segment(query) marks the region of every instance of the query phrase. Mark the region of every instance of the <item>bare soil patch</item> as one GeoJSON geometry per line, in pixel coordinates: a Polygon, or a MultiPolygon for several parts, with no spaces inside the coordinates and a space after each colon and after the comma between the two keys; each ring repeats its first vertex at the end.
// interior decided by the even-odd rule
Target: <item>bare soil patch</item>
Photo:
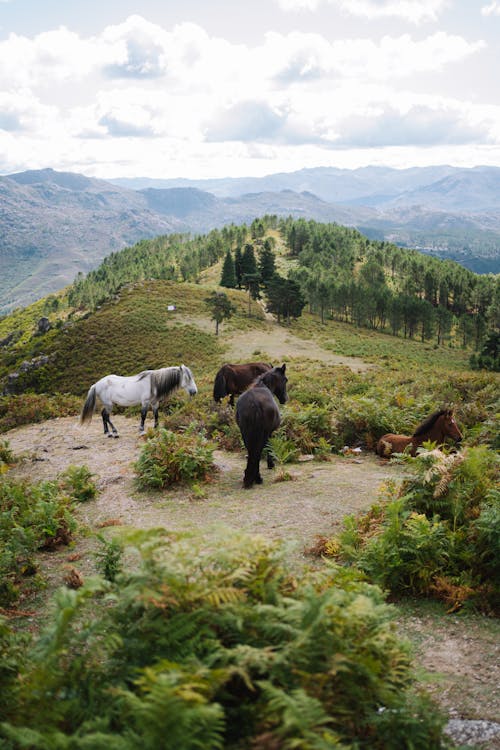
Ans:
{"type": "MultiPolygon", "coordinates": [[[[363,372],[375,366],[356,357],[337,355],[320,346],[314,339],[303,339],[288,331],[285,327],[277,325],[273,317],[266,313],[266,322],[262,322],[258,334],[252,333],[250,336],[248,331],[231,331],[231,337],[226,339],[225,324],[221,324],[220,344],[225,347],[226,361],[239,361],[257,359],[279,364],[281,359],[290,357],[315,360],[332,365],[345,365],[355,372],[363,372]]],[[[188,323],[208,332],[214,332],[214,323],[205,317],[192,317],[177,315],[176,323],[188,323]]]]}
{"type": "Polygon", "coordinates": [[[345,365],[355,372],[363,372],[373,367],[359,358],[337,355],[321,347],[313,340],[302,339],[283,328],[272,325],[266,330],[260,333],[258,339],[258,348],[255,347],[255,338],[253,338],[254,350],[249,352],[249,336],[244,332],[233,334],[227,350],[229,358],[238,361],[243,358],[254,355],[263,360],[269,359],[274,364],[278,364],[281,359],[289,357],[292,351],[295,358],[316,360],[333,365],[345,365]]]}
{"type": "Polygon", "coordinates": [[[143,528],[163,526],[171,530],[217,532],[217,527],[227,526],[294,542],[299,559],[303,554],[303,549],[313,545],[317,535],[329,535],[346,514],[367,508],[373,501],[379,485],[386,479],[394,476],[396,469],[368,454],[357,457],[333,456],[328,462],[304,461],[289,466],[290,481],[276,481],[278,470],[269,471],[263,466],[264,485],[248,490],[241,488],[246,456],[242,453],[214,452],[218,471],[213,480],[193,490],[185,487],[176,487],[160,492],[142,492],[135,488],[133,463],[137,458],[144,439],[137,432],[138,421],[119,415],[113,419],[121,435],[117,440],[103,436],[100,421],[96,416],[90,426],[81,428],[76,417],[62,418],[11,430],[6,436],[15,455],[25,457],[12,471],[12,475],[32,480],[53,479],[71,465],[86,465],[95,475],[99,493],[98,499],[79,508],[83,522],[94,529],[112,518],[124,525],[143,528]]]}

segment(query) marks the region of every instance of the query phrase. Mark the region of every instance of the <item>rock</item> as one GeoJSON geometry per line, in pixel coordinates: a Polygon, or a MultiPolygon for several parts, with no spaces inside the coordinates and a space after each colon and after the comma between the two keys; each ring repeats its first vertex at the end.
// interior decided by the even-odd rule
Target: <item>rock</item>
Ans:
{"type": "Polygon", "coordinates": [[[467,745],[488,742],[500,736],[500,724],[496,722],[484,720],[475,720],[451,719],[445,727],[444,732],[451,737],[454,742],[460,745],[467,745]]]}
{"type": "Polygon", "coordinates": [[[39,333],[43,334],[48,332],[51,328],[52,327],[50,322],[48,318],[47,317],[43,317],[39,319],[38,324],[38,333],[39,333]]]}

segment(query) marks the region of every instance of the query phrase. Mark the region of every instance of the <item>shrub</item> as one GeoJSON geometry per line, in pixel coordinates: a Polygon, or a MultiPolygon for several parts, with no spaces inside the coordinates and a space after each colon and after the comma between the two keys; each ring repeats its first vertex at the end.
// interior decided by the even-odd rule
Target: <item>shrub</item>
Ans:
{"type": "Polygon", "coordinates": [[[4,397],[0,397],[0,433],[22,425],[35,423],[57,417],[77,415],[81,407],[81,400],[68,394],[48,395],[28,393],[24,394],[4,397]]]}
{"type": "Polygon", "coordinates": [[[1,474],[8,470],[9,466],[13,465],[17,461],[10,447],[10,443],[6,440],[4,441],[0,441],[0,474],[1,474]]]}
{"type": "Polygon", "coordinates": [[[311,454],[322,439],[330,439],[332,432],[332,419],[331,412],[325,407],[313,403],[306,406],[299,404],[299,408],[289,407],[285,411],[279,432],[295,445],[298,452],[311,454]]]}
{"type": "Polygon", "coordinates": [[[500,463],[497,456],[485,446],[465,449],[462,453],[447,455],[437,450],[421,452],[412,462],[414,476],[404,483],[399,492],[393,485],[389,490],[389,499],[358,519],[352,516],[345,519],[343,531],[331,545],[334,556],[360,568],[375,582],[393,592],[432,596],[444,599],[452,609],[457,609],[467,602],[486,612],[500,611],[500,570],[498,561],[500,550],[500,515],[497,486],[500,463]]]}
{"type": "Polygon", "coordinates": [[[60,545],[69,543],[76,528],[76,522],[72,515],[70,498],[60,490],[56,482],[43,481],[37,484],[9,481],[4,474],[0,480],[0,605],[9,604],[16,600],[27,577],[35,575],[37,568],[35,556],[36,551],[42,549],[53,549],[60,545]]]}
{"type": "Polygon", "coordinates": [[[280,547],[260,538],[225,536],[222,543],[206,550],[196,538],[183,539],[167,532],[149,531],[128,539],[140,557],[138,568],[117,574],[114,584],[101,580],[89,580],[77,591],[62,589],[56,596],[53,616],[45,631],[21,661],[15,701],[0,732],[13,746],[48,747],[103,747],[184,750],[254,747],[313,748],[339,747],[378,750],[400,746],[426,750],[442,749],[442,718],[430,703],[413,691],[411,665],[406,646],[399,641],[392,621],[393,613],[378,590],[332,565],[297,582],[286,575],[280,547]]]}
{"type": "Polygon", "coordinates": [[[299,452],[293,441],[287,439],[279,434],[275,434],[270,437],[266,448],[277,463],[282,464],[288,463],[298,460],[299,452]]]}
{"type": "Polygon", "coordinates": [[[338,407],[335,414],[334,433],[333,442],[338,451],[345,445],[351,446],[362,444],[369,449],[374,447],[379,437],[388,432],[404,432],[403,425],[403,419],[408,424],[417,423],[409,409],[404,414],[398,406],[390,406],[377,398],[360,395],[346,398],[338,407]]]}
{"type": "Polygon", "coordinates": [[[108,581],[113,582],[122,570],[122,559],[124,550],[124,546],[121,540],[114,538],[108,540],[101,535],[96,535],[101,545],[100,549],[96,552],[97,564],[97,568],[100,574],[108,581]]]}
{"type": "Polygon", "coordinates": [[[161,427],[154,435],[149,434],[147,441],[134,465],[138,484],[141,489],[161,489],[178,482],[190,482],[207,479],[209,475],[215,471],[215,466],[213,462],[213,448],[203,436],[198,433],[196,425],[180,435],[161,427]]]}
{"type": "Polygon", "coordinates": [[[94,476],[86,465],[78,466],[71,466],[68,467],[64,473],[59,476],[59,485],[61,489],[69,494],[72,500],[80,502],[86,502],[95,498],[98,491],[93,478],[94,476]]]}

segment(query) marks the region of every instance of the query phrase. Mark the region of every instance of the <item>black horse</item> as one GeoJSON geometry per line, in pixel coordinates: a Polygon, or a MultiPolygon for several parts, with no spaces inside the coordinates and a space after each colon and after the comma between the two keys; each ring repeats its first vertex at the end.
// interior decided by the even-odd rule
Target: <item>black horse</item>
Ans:
{"type": "Polygon", "coordinates": [[[229,404],[234,406],[234,397],[243,393],[259,375],[271,370],[273,365],[262,362],[252,362],[245,364],[224,364],[217,373],[214,381],[213,394],[214,401],[218,402],[227,395],[230,395],[229,404]]]}
{"type": "MultiPolygon", "coordinates": [[[[262,453],[273,431],[280,426],[280,411],[272,395],[277,397],[280,403],[284,404],[288,399],[286,387],[287,379],[285,374],[286,368],[285,364],[281,367],[275,367],[259,376],[245,392],[239,397],[236,408],[236,420],[241,432],[243,440],[248,452],[247,463],[244,475],[244,488],[251,488],[254,483],[261,484],[263,480],[260,474],[260,461],[262,453]]],[[[268,453],[267,462],[268,468],[273,468],[274,464],[272,457],[268,453]]]]}

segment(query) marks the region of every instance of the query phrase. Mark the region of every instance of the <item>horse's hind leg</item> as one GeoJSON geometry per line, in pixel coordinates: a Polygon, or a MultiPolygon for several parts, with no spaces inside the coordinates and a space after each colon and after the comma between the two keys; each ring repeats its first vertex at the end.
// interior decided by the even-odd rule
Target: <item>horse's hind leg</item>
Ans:
{"type": "Polygon", "coordinates": [[[260,455],[257,457],[256,451],[252,450],[248,452],[247,465],[244,474],[244,486],[246,489],[250,489],[254,483],[261,484],[262,480],[259,473],[259,463],[260,455]]]}
{"type": "Polygon", "coordinates": [[[110,418],[110,414],[111,410],[108,410],[105,406],[102,410],[101,414],[103,421],[104,430],[104,434],[109,437],[113,437],[118,438],[118,433],[110,418]],[[109,428],[112,428],[110,433],[109,428]]]}
{"type": "Polygon", "coordinates": [[[141,420],[139,428],[139,433],[142,434],[145,432],[145,422],[147,414],[148,409],[148,405],[146,405],[141,407],[141,420]]]}
{"type": "Polygon", "coordinates": [[[261,439],[248,450],[248,454],[247,465],[244,476],[244,488],[251,488],[255,482],[255,484],[262,484],[263,480],[260,471],[260,460],[265,442],[261,439]]]}

